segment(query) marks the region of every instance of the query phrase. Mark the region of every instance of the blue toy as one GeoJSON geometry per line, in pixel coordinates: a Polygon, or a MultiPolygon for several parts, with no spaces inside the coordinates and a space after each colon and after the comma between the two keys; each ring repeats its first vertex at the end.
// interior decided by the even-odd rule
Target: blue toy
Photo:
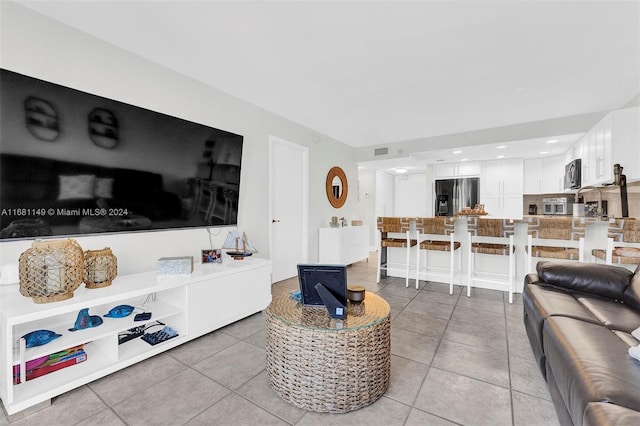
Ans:
{"type": "Polygon", "coordinates": [[[89,310],[88,308],[84,308],[79,311],[74,327],[69,329],[71,332],[83,329],[89,328],[96,327],[102,324],[104,322],[100,316],[90,316],[88,312],[89,310]]]}
{"type": "Polygon", "coordinates": [[[55,339],[62,336],[61,335],[49,330],[37,330],[26,334],[22,337],[26,342],[26,348],[29,348],[39,346],[46,344],[55,339]]]}
{"type": "Polygon", "coordinates": [[[116,318],[120,318],[125,317],[129,315],[133,312],[134,308],[133,306],[127,305],[118,305],[110,310],[107,314],[104,315],[104,317],[116,318]]]}

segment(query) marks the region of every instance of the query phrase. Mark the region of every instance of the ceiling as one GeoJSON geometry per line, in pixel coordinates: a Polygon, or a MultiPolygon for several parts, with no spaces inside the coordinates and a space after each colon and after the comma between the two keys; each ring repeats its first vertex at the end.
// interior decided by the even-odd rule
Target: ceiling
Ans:
{"type": "MultiPolygon", "coordinates": [[[[295,1],[280,2],[264,1],[73,1],[16,1],[27,7],[174,70],[357,148],[572,116],[621,108],[640,91],[640,1],[433,1],[389,2],[295,1]]],[[[534,147],[529,141],[523,141],[520,151],[534,147]]],[[[413,154],[412,161],[419,162],[420,154],[413,154]]]]}

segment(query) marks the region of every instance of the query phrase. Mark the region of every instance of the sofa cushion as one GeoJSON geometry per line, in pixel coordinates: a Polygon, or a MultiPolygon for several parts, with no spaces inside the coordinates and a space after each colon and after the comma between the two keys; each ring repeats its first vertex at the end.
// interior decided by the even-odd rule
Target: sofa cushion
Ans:
{"type": "MultiPolygon", "coordinates": [[[[623,302],[633,307],[638,310],[640,310],[640,262],[635,270],[634,274],[629,284],[623,293],[622,298],[623,302]]],[[[637,325],[640,326],[640,324],[637,325]]]]}
{"type": "Polygon", "coordinates": [[[551,317],[546,320],[543,330],[543,344],[548,366],[552,370],[556,385],[569,411],[574,424],[581,424],[587,404],[591,402],[608,402],[635,410],[640,410],[640,363],[633,359],[627,354],[628,345],[605,327],[587,322],[564,317],[551,317]]]}
{"type": "Polygon", "coordinates": [[[542,343],[542,332],[544,321],[549,317],[556,315],[560,315],[591,322],[598,324],[598,319],[592,314],[569,293],[563,290],[535,284],[527,284],[524,289],[523,299],[524,309],[524,318],[526,330],[535,356],[542,373],[545,375],[545,361],[542,343]]]}
{"type": "Polygon", "coordinates": [[[604,402],[594,402],[587,404],[584,414],[583,423],[584,426],[609,426],[632,425],[640,425],[640,412],[616,405],[604,402]]]}
{"type": "Polygon", "coordinates": [[[621,300],[623,293],[629,284],[633,273],[627,269],[618,266],[589,263],[562,261],[540,261],[537,265],[537,273],[541,281],[550,285],[563,288],[617,300],[621,300]]]}
{"type": "Polygon", "coordinates": [[[622,303],[589,295],[582,295],[576,294],[576,299],[605,326],[609,329],[622,331],[629,333],[640,326],[640,312],[622,303]]]}

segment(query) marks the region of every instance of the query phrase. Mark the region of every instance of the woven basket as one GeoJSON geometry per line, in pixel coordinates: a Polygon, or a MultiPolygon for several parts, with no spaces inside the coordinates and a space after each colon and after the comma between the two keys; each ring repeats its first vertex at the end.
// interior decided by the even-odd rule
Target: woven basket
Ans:
{"type": "Polygon", "coordinates": [[[117,275],[117,259],[109,247],[99,250],[88,250],[84,252],[83,272],[83,281],[86,287],[92,289],[100,288],[109,286],[117,275]]]}
{"type": "Polygon", "coordinates": [[[39,241],[32,242],[32,247],[21,254],[19,260],[19,271],[20,291],[22,295],[32,298],[35,303],[47,303],[65,300],[73,297],[73,292],[82,282],[83,250],[75,240],[69,239],[65,240],[39,241]]]}

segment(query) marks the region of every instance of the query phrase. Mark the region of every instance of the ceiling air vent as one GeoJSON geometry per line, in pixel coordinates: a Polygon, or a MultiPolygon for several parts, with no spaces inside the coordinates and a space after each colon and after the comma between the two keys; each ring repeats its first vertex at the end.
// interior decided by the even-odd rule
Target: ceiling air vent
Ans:
{"type": "Polygon", "coordinates": [[[387,155],[388,153],[388,148],[386,147],[384,148],[378,148],[374,150],[374,155],[376,156],[383,155],[387,155]]]}

